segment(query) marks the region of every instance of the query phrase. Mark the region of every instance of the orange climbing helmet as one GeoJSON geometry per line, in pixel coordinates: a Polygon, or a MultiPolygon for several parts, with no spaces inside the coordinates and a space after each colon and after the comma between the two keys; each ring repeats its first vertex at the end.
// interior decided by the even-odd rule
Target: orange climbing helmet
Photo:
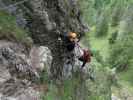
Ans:
{"type": "Polygon", "coordinates": [[[78,34],[74,32],[70,32],[69,31],[68,36],[71,42],[72,41],[77,41],[78,39],[78,34]]]}

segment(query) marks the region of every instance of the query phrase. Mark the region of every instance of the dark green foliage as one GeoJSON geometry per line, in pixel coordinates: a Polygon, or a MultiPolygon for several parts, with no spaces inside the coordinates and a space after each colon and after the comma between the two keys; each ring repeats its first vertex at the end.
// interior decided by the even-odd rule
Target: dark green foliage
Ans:
{"type": "Polygon", "coordinates": [[[107,35],[108,31],[108,22],[107,18],[108,16],[104,14],[103,15],[102,13],[98,19],[97,23],[96,24],[96,35],[94,36],[98,37],[101,37],[107,35]]]}
{"type": "Polygon", "coordinates": [[[115,26],[119,25],[120,19],[121,21],[122,11],[123,11],[121,7],[119,5],[115,5],[117,6],[113,9],[112,16],[112,20],[111,25],[113,26],[115,26]]]}
{"type": "Polygon", "coordinates": [[[113,67],[117,67],[118,71],[123,71],[130,67],[130,62],[133,58],[132,56],[133,46],[133,27],[132,29],[133,23],[133,18],[132,20],[133,13],[131,9],[133,8],[130,5],[129,3],[128,8],[125,9],[123,13],[124,13],[123,19],[122,17],[119,27],[120,25],[119,30],[119,32],[117,32],[118,36],[117,34],[117,39],[116,41],[115,34],[111,37],[114,37],[113,42],[115,41],[115,43],[111,46],[110,53],[110,57],[109,61],[111,66],[113,67]]]}
{"type": "Polygon", "coordinates": [[[16,20],[15,17],[14,17],[6,12],[2,11],[0,11],[0,38],[5,37],[5,39],[11,40],[24,41],[27,36],[28,36],[26,31],[17,26],[16,20]]]}
{"type": "Polygon", "coordinates": [[[47,83],[50,81],[48,75],[49,74],[45,71],[43,71],[40,76],[39,82],[42,84],[47,83]]]}
{"type": "Polygon", "coordinates": [[[103,5],[103,0],[93,0],[95,1],[94,6],[95,9],[100,9],[103,5]]]}
{"type": "Polygon", "coordinates": [[[102,63],[103,63],[103,58],[100,53],[99,51],[92,51],[94,57],[96,58],[97,62],[102,63]]]}
{"type": "Polygon", "coordinates": [[[133,58],[132,54],[133,48],[133,35],[131,34],[129,34],[125,36],[124,39],[116,41],[118,42],[116,43],[111,47],[110,52],[110,57],[109,62],[112,67],[117,67],[117,68],[119,71],[124,70],[129,66],[130,62],[133,58]]]}
{"type": "MultiPolygon", "coordinates": [[[[108,61],[112,67],[124,67],[128,66],[129,62],[131,59],[130,55],[132,54],[132,48],[131,44],[133,44],[132,38],[133,28],[132,29],[133,23],[133,5],[132,7],[133,1],[131,0],[84,0],[82,4],[83,4],[83,10],[85,14],[84,14],[88,19],[88,23],[93,26],[96,26],[96,30],[95,35],[97,37],[103,37],[107,36],[108,40],[109,40],[109,45],[110,49],[108,55],[110,56],[108,60],[108,61]],[[114,29],[117,29],[117,31],[111,31],[114,29]],[[86,14],[87,12],[87,10],[90,14],[86,14]],[[110,36],[108,37],[107,35],[108,35],[110,36]],[[91,14],[91,16],[89,15],[91,14]],[[113,25],[113,28],[112,27],[113,25]]],[[[96,57],[98,60],[99,61],[101,60],[99,54],[95,54],[97,55],[96,57]]]]}
{"type": "Polygon", "coordinates": [[[109,39],[109,44],[114,44],[117,38],[118,34],[117,30],[116,32],[112,33],[110,38],[109,39]]]}
{"type": "MultiPolygon", "coordinates": [[[[90,46],[91,47],[97,51],[95,52],[93,52],[95,58],[97,62],[94,62],[96,65],[97,66],[99,65],[95,63],[99,62],[102,66],[103,67],[98,69],[102,69],[104,67],[116,69],[116,71],[114,71],[116,75],[120,75],[117,78],[118,83],[126,85],[124,87],[124,88],[128,85],[123,82],[125,82],[133,84],[133,78],[132,80],[133,74],[133,48],[133,0],[82,0],[81,3],[82,4],[83,16],[86,21],[90,26],[92,30],[88,35],[90,46]],[[102,42],[108,42],[103,44],[102,42]],[[98,37],[102,37],[103,38],[98,38],[98,37]]],[[[97,98],[98,94],[92,95],[90,91],[90,100],[104,100],[102,94],[102,92],[98,93],[101,95],[101,98],[97,98]]],[[[98,84],[98,88],[93,90],[97,92],[100,86],[98,84]]],[[[100,81],[100,84],[103,84],[104,82],[105,81],[100,81]]],[[[95,81],[98,82],[98,79],[95,81]]],[[[99,76],[102,75],[101,73],[99,76]]],[[[103,75],[102,78],[104,78],[103,75]]],[[[116,81],[117,80],[113,81],[116,82],[116,81]]],[[[120,91],[122,90],[117,90],[120,91]]]]}

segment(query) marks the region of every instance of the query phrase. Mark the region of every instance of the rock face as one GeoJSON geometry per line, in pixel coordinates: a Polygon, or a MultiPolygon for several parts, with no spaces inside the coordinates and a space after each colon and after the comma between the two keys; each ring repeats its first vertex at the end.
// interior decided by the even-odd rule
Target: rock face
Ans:
{"type": "MultiPolygon", "coordinates": [[[[109,85],[107,85],[111,83],[101,83],[108,81],[106,77],[103,80],[104,73],[97,74],[96,81],[98,82],[92,82],[88,79],[91,75],[87,72],[91,72],[91,67],[88,65],[82,69],[81,68],[82,61],[81,63],[75,56],[75,52],[76,50],[72,52],[68,52],[64,46],[64,41],[59,41],[59,35],[71,31],[79,33],[82,36],[87,28],[83,25],[81,18],[81,14],[77,4],[77,0],[24,0],[26,1],[18,5],[13,6],[6,8],[7,11],[15,16],[17,20],[17,24],[22,27],[28,29],[33,40],[35,44],[40,46],[33,46],[30,52],[27,52],[25,46],[19,43],[15,43],[0,40],[0,100],[40,100],[40,92],[34,88],[34,81],[39,77],[39,73],[43,70],[47,71],[50,77],[51,76],[53,80],[55,79],[54,83],[58,82],[57,89],[55,95],[57,94],[57,99],[55,96],[54,100],[62,100],[63,95],[60,96],[60,94],[65,94],[65,96],[69,92],[64,93],[63,89],[68,87],[63,86],[62,83],[66,81],[70,80],[71,87],[69,85],[68,89],[71,88],[68,98],[64,97],[67,100],[88,100],[97,99],[96,95],[97,95],[102,94],[106,95],[105,98],[101,98],[101,95],[99,97],[99,99],[104,100],[110,100],[109,95],[111,94],[107,91],[110,91],[109,85]],[[65,81],[59,81],[66,79],[65,81]]],[[[0,0],[0,9],[8,6],[12,4],[16,4],[16,2],[21,0],[0,0]]],[[[53,91],[54,88],[52,88],[52,94],[54,94],[53,91]]],[[[48,98],[44,100],[49,100],[48,98]]]]}
{"type": "Polygon", "coordinates": [[[33,80],[34,80],[40,77],[39,75],[42,70],[47,70],[45,71],[49,72],[49,68],[47,67],[51,66],[52,58],[50,50],[46,47],[40,46],[42,47],[33,47],[30,52],[29,55],[26,51],[24,46],[20,44],[10,42],[1,40],[0,43],[0,100],[40,100],[40,92],[34,89],[33,84],[33,80]],[[34,61],[35,59],[35,63],[34,61]]]}
{"type": "Polygon", "coordinates": [[[24,15],[27,21],[27,26],[32,34],[31,34],[33,39],[35,43],[41,45],[45,45],[51,49],[53,58],[52,64],[50,70],[54,79],[63,79],[63,69],[65,65],[65,62],[67,58],[73,58],[70,60],[72,65],[74,64],[74,54],[67,51],[64,47],[63,41],[61,42],[58,40],[59,36],[59,34],[63,34],[66,32],[71,32],[69,31],[80,33],[78,34],[83,35],[84,33],[85,26],[82,22],[81,18],[81,14],[78,8],[77,1],[78,0],[63,0],[65,1],[59,0],[30,0],[23,3],[23,6],[20,6],[19,9],[23,10],[24,15]]]}
{"type": "Polygon", "coordinates": [[[86,29],[88,29],[83,23],[81,18],[81,14],[80,10],[78,6],[78,0],[63,0],[65,1],[59,0],[24,0],[25,2],[20,3],[19,0],[18,1],[16,0],[16,2],[12,0],[2,0],[0,1],[1,3],[0,8],[6,8],[7,11],[16,16],[17,22],[21,27],[26,28],[28,27],[28,29],[31,33],[31,35],[34,41],[34,43],[41,45],[45,45],[45,46],[49,47],[52,53],[53,59],[50,71],[52,73],[52,77],[55,79],[63,79],[63,74],[65,73],[62,73],[68,59],[66,58],[72,58],[68,60],[71,62],[71,66],[73,66],[75,62],[74,59],[74,53],[71,53],[67,51],[64,47],[63,40],[62,43],[58,40],[59,36],[59,34],[63,34],[66,32],[70,32],[70,31],[79,33],[79,35],[83,35],[86,29]],[[15,3],[15,6],[10,6],[11,4],[14,5],[15,3]],[[17,4],[18,2],[18,6],[17,4]]]}
{"type": "MultiPolygon", "coordinates": [[[[17,21],[20,26],[24,28],[26,27],[30,33],[31,36],[33,40],[36,45],[42,45],[47,47],[51,50],[50,51],[47,48],[43,47],[37,48],[39,47],[33,47],[30,53],[31,54],[25,53],[24,52],[23,47],[16,46],[12,48],[8,47],[7,47],[3,50],[3,47],[1,51],[3,55],[3,51],[4,51],[4,56],[7,66],[8,66],[9,74],[7,78],[11,84],[12,84],[11,89],[16,91],[14,95],[14,92],[9,95],[5,94],[7,92],[3,91],[6,90],[4,86],[5,82],[8,83],[7,80],[3,80],[5,81],[1,86],[3,87],[0,88],[1,92],[1,97],[6,96],[13,98],[20,98],[16,100],[20,100],[21,96],[24,96],[21,98],[27,98],[27,100],[30,100],[32,97],[32,93],[28,98],[26,94],[30,93],[24,92],[26,91],[30,91],[29,88],[34,91],[33,93],[35,93],[35,97],[32,98],[38,98],[38,94],[37,97],[38,92],[33,90],[33,87],[31,86],[32,82],[30,81],[35,80],[36,77],[40,77],[38,73],[44,69],[48,72],[52,78],[58,81],[59,80],[70,79],[70,77],[78,72],[78,76],[79,84],[72,88],[76,88],[73,93],[75,98],[74,100],[85,100],[86,91],[87,89],[85,91],[86,86],[85,79],[88,78],[88,67],[85,67],[82,73],[81,67],[81,63],[75,56],[75,51],[70,52],[66,50],[65,46],[64,45],[64,41],[59,41],[59,35],[62,34],[62,36],[66,32],[76,32],[81,36],[83,36],[85,31],[86,27],[83,23],[81,18],[81,14],[79,9],[77,0],[28,0],[23,3],[15,6],[16,7],[9,7],[9,12],[17,17],[18,16],[19,16],[17,21]],[[24,86],[26,89],[24,87],[23,93],[20,90],[21,94],[16,96],[16,93],[20,93],[16,90],[12,87],[16,87],[15,83],[16,84],[19,83],[18,88],[20,91],[19,87],[23,89],[23,81],[27,83],[24,86]],[[51,51],[52,55],[52,57],[51,58],[50,52],[51,51]],[[15,47],[19,50],[14,50],[15,47]],[[13,79],[9,78],[13,76],[13,79]],[[45,54],[42,56],[40,55],[45,54]],[[19,13],[17,12],[20,11],[19,13]],[[53,56],[53,61],[52,59],[53,56]],[[38,67],[39,64],[39,69],[38,67]],[[86,76],[84,77],[81,76],[86,76]],[[22,86],[21,84],[22,81],[22,86]]],[[[18,0],[0,0],[4,2],[2,3],[7,6],[11,4],[15,4],[16,2],[14,1],[20,1],[18,0]]]]}

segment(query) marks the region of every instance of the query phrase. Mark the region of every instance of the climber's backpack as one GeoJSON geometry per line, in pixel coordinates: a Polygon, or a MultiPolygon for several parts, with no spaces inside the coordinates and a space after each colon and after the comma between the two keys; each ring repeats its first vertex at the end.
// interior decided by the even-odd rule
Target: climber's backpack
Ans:
{"type": "Polygon", "coordinates": [[[91,52],[88,50],[83,49],[83,55],[78,59],[86,63],[89,62],[91,62],[91,52]]]}
{"type": "Polygon", "coordinates": [[[91,62],[91,52],[88,50],[83,49],[85,50],[83,50],[84,54],[83,57],[86,62],[91,62]]]}

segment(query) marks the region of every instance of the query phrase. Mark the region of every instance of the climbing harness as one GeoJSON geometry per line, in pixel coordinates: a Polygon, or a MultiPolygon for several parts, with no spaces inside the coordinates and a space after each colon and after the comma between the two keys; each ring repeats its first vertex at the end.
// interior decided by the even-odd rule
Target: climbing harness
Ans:
{"type": "MultiPolygon", "coordinates": [[[[77,41],[76,45],[77,49],[77,53],[83,55],[83,51],[82,53],[83,49],[78,43],[77,41]]],[[[79,55],[76,56],[79,57],[79,55]]]]}

